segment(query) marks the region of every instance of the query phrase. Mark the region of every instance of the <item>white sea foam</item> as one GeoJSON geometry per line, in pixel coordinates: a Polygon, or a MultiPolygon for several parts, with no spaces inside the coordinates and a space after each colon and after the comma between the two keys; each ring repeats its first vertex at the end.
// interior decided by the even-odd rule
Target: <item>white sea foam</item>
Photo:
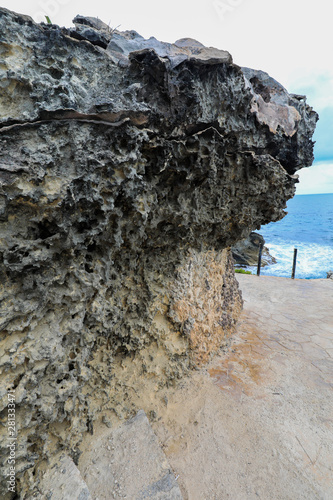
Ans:
{"type": "MultiPolygon", "coordinates": [[[[291,277],[294,251],[295,246],[298,250],[297,255],[296,273],[295,277],[308,279],[313,278],[326,278],[326,273],[331,270],[333,271],[333,247],[316,243],[302,242],[296,242],[293,245],[286,242],[279,241],[271,244],[266,244],[270,254],[276,258],[278,263],[263,267],[260,274],[274,276],[291,277]]],[[[256,272],[256,266],[248,267],[252,272],[256,272]]]]}

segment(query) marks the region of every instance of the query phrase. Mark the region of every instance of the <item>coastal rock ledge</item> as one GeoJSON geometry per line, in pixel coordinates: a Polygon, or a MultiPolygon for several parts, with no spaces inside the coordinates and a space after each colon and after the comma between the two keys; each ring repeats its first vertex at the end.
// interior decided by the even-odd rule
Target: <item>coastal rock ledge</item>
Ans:
{"type": "MultiPolygon", "coordinates": [[[[112,423],[112,414],[124,419],[136,413],[143,388],[154,392],[166,384],[174,384],[191,369],[206,363],[231,333],[243,304],[235,277],[230,247],[263,224],[283,218],[286,201],[295,194],[296,170],[311,165],[313,158],[312,136],[318,116],[301,96],[291,95],[266,73],[236,66],[227,52],[203,46],[195,40],[183,39],[173,44],[144,39],[134,31],[111,31],[101,20],[78,16],[72,29],[35,23],[31,18],[0,8],[0,231],[1,423],[2,472],[8,473],[8,388],[14,392],[16,408],[16,477],[20,498],[38,498],[39,472],[49,458],[64,449],[77,463],[83,432],[93,432],[93,421],[99,416],[112,423]]],[[[8,478],[3,476],[2,491],[6,495],[8,478]]]]}

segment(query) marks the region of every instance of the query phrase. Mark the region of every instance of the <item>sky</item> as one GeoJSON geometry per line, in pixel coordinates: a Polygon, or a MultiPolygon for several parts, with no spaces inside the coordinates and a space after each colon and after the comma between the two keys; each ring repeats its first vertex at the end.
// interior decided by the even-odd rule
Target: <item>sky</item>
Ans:
{"type": "Polygon", "coordinates": [[[156,0],[129,0],[121,2],[114,2],[103,0],[21,0],[0,0],[0,6],[31,16],[37,22],[44,21],[47,14],[53,23],[68,27],[72,25],[72,20],[77,14],[98,17],[112,27],[122,30],[134,29],[146,38],[153,36],[163,41],[173,42],[180,38],[189,37],[196,39],[206,45],[228,50],[232,55],[236,64],[266,71],[288,89],[289,93],[307,94],[307,102],[318,112],[320,117],[315,134],[315,161],[312,167],[299,171],[300,182],[297,186],[297,194],[324,193],[333,192],[333,61],[332,55],[333,45],[331,11],[331,3],[327,0],[205,0],[171,0],[167,2],[156,0]]]}

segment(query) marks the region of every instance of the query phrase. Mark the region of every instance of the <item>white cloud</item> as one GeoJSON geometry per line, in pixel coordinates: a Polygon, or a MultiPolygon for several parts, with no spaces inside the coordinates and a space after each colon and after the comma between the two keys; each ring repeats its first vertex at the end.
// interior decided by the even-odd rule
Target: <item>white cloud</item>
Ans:
{"type": "Polygon", "coordinates": [[[329,107],[333,107],[333,68],[328,68],[325,72],[322,71],[318,73],[313,71],[306,70],[302,73],[298,73],[297,75],[290,74],[290,82],[288,86],[288,90],[295,93],[304,94],[307,96],[309,104],[317,111],[319,111],[329,107]]]}
{"type": "Polygon", "coordinates": [[[333,161],[328,162],[320,162],[316,163],[311,167],[303,169],[297,172],[300,182],[297,186],[296,194],[312,194],[329,193],[333,193],[333,161]]]}

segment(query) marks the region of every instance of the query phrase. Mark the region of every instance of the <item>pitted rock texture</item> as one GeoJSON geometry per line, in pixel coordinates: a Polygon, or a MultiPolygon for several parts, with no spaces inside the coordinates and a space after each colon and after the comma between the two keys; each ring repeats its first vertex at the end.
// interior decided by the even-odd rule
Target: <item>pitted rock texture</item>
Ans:
{"type": "MultiPolygon", "coordinates": [[[[206,362],[231,333],[242,304],[229,247],[265,223],[282,219],[287,200],[294,195],[297,170],[313,163],[312,135],[318,115],[299,97],[292,96],[268,75],[235,66],[229,54],[185,38],[172,45],[144,39],[135,32],[110,31],[100,20],[77,16],[74,30],[34,23],[30,18],[0,8],[0,157],[1,391],[1,423],[7,422],[7,388],[15,390],[18,439],[16,470],[20,495],[31,499],[37,476],[35,466],[64,448],[77,462],[82,433],[93,430],[93,421],[101,411],[110,410],[125,418],[137,411],[132,396],[147,387],[156,392],[162,385],[174,383],[192,368],[206,362]]],[[[6,431],[2,435],[2,463],[6,465],[6,431]]]]}

